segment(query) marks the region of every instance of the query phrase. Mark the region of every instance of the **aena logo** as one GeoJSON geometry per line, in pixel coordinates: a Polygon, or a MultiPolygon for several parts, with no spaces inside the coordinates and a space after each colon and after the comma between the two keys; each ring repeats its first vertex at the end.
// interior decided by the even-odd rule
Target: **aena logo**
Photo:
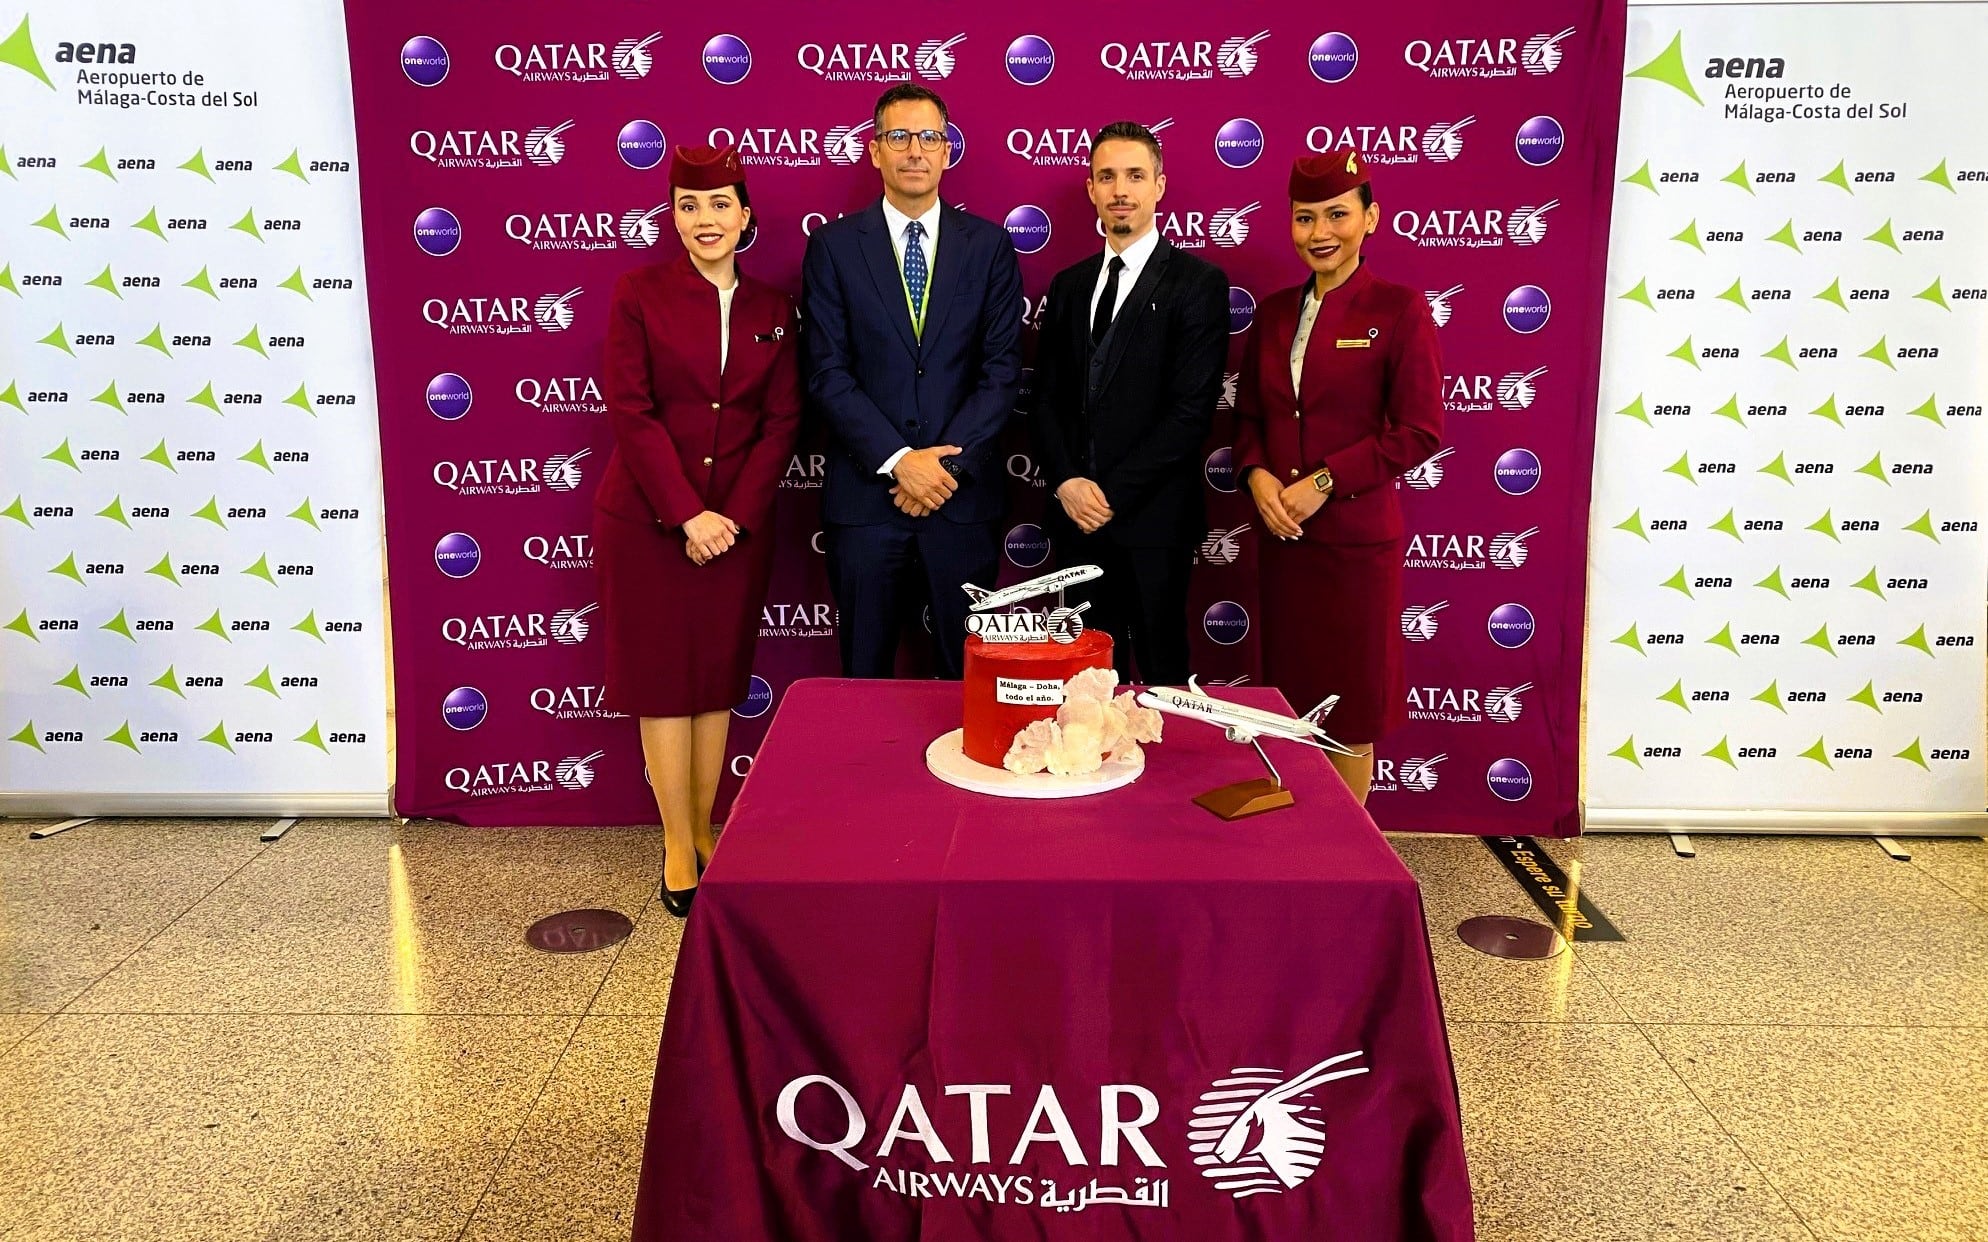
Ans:
{"type": "Polygon", "coordinates": [[[1401,628],[1405,639],[1414,642],[1426,642],[1435,638],[1439,629],[1439,620],[1437,614],[1449,606],[1446,600],[1434,604],[1410,606],[1404,609],[1401,615],[1401,628]]]}

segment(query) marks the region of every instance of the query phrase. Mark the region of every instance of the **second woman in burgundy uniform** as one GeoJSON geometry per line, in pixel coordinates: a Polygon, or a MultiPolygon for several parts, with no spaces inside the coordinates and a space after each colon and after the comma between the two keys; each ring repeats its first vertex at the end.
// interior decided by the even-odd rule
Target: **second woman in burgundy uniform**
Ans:
{"type": "Polygon", "coordinates": [[[1372,274],[1360,251],[1379,220],[1363,158],[1349,148],[1296,160],[1289,181],[1293,245],[1310,272],[1303,284],[1267,298],[1245,344],[1235,459],[1270,535],[1260,558],[1265,675],[1300,711],[1335,693],[1342,699],[1324,725],[1360,755],[1331,758],[1357,798],[1364,802],[1372,779],[1374,742],[1406,719],[1406,679],[1400,623],[1404,525],[1395,480],[1437,451],[1442,431],[1441,366],[1435,326],[1422,293],[1372,274]]]}
{"type": "Polygon", "coordinates": [[[595,541],[607,654],[606,702],[639,718],[645,759],[665,831],[664,903],[674,914],[686,914],[715,841],[710,818],[723,765],[730,712],[747,695],[760,616],[771,578],[774,495],[796,438],[803,396],[796,355],[796,316],[789,296],[738,271],[733,254],[751,216],[742,169],[734,150],[678,147],[671,162],[672,213],[685,254],[627,273],[614,289],[605,353],[606,395],[615,448],[595,501],[595,541]]]}

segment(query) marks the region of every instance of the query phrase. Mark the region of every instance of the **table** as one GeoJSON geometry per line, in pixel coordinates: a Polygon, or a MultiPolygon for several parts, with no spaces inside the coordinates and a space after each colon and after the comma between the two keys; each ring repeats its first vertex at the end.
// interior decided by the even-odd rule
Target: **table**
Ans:
{"type": "MultiPolygon", "coordinates": [[[[911,1239],[1470,1240],[1473,1224],[1454,1082],[1416,884],[1319,753],[1291,742],[1264,743],[1298,799],[1296,807],[1225,824],[1188,801],[1206,788],[1263,774],[1257,757],[1213,728],[1171,716],[1136,785],[1094,798],[1032,803],[964,793],[929,777],[922,759],[927,742],[959,724],[959,684],[812,679],[790,687],[736,804],[684,935],[665,1022],[635,1217],[635,1238],[686,1242],[894,1242],[911,1239]]],[[[1289,710],[1275,690],[1217,691],[1253,706],[1289,710]]]]}

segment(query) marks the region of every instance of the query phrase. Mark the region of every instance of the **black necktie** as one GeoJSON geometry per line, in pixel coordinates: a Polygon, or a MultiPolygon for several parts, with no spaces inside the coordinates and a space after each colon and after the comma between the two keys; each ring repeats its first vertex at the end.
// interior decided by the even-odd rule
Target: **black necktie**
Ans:
{"type": "Polygon", "coordinates": [[[1108,277],[1093,314],[1091,329],[1091,342],[1094,347],[1100,343],[1107,332],[1113,319],[1118,293],[1119,276],[1125,265],[1123,257],[1115,256],[1110,260],[1108,277]]]}

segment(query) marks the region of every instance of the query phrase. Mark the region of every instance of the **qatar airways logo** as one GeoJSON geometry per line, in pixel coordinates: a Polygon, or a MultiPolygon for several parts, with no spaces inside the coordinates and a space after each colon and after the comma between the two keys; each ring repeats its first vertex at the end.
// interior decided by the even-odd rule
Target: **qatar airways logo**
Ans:
{"type": "Polygon", "coordinates": [[[589,376],[529,377],[518,379],[514,387],[514,395],[520,403],[546,413],[606,413],[606,406],[597,380],[589,376]]]}
{"type": "Polygon", "coordinates": [[[906,80],[914,74],[930,82],[947,80],[956,69],[956,48],[968,37],[962,32],[949,38],[927,40],[915,46],[907,43],[803,43],[797,51],[797,64],[826,81],[884,83],[906,80]]]}
{"type": "Polygon", "coordinates": [[[593,551],[590,533],[577,532],[568,534],[544,535],[532,535],[525,538],[521,550],[526,559],[548,568],[564,570],[590,570],[593,566],[593,551]]]}
{"type": "Polygon", "coordinates": [[[504,235],[533,251],[608,251],[624,245],[632,249],[646,249],[654,245],[661,235],[661,221],[670,210],[667,202],[648,209],[633,209],[618,215],[610,211],[557,211],[511,214],[504,219],[504,235]]]}
{"type": "Polygon", "coordinates": [[[1100,50],[1100,64],[1131,81],[1180,81],[1211,80],[1217,72],[1230,80],[1252,76],[1259,64],[1259,47],[1271,34],[1266,29],[1249,36],[1233,36],[1216,44],[1213,40],[1185,41],[1108,42],[1100,50]]]}
{"type": "Polygon", "coordinates": [[[1220,566],[1233,565],[1242,555],[1242,538],[1251,528],[1246,524],[1226,529],[1211,529],[1198,547],[1200,562],[1220,566]]]}
{"type": "Polygon", "coordinates": [[[428,299],[422,303],[422,315],[425,321],[454,335],[522,335],[536,331],[561,332],[571,328],[575,317],[574,301],[584,292],[580,286],[560,294],[547,293],[535,299],[522,296],[500,296],[428,299]]]}
{"type": "Polygon", "coordinates": [[[541,461],[536,458],[443,460],[435,464],[430,476],[437,485],[463,496],[536,494],[542,491],[569,492],[577,490],[583,481],[582,462],[592,454],[589,447],[569,454],[548,456],[541,461]]]}
{"type": "Polygon", "coordinates": [[[1522,71],[1533,76],[1544,76],[1558,70],[1564,57],[1564,42],[1577,32],[1572,26],[1556,32],[1536,34],[1522,40],[1517,37],[1484,37],[1435,40],[1415,39],[1404,45],[1404,62],[1435,78],[1492,78],[1515,77],[1522,71]]]}
{"type": "MultiPolygon", "coordinates": [[[[1156,230],[1179,250],[1196,250],[1209,248],[1234,249],[1246,243],[1251,233],[1251,218],[1263,206],[1259,201],[1240,206],[1229,206],[1210,212],[1200,210],[1156,211],[1154,221],[1156,230]]],[[[1103,221],[1096,222],[1096,231],[1100,237],[1104,236],[1103,221]]]]}
{"type": "Polygon", "coordinates": [[[623,39],[611,46],[604,42],[551,42],[527,44],[503,43],[493,51],[497,68],[526,83],[584,83],[610,80],[610,75],[631,81],[646,79],[653,67],[653,45],[663,37],[659,31],[642,38],[623,39]]]}
{"type": "Polygon", "coordinates": [[[1533,527],[1521,532],[1504,532],[1488,539],[1480,534],[1420,533],[1410,536],[1406,551],[1405,567],[1462,571],[1492,567],[1509,570],[1523,567],[1529,556],[1528,539],[1539,533],[1539,528],[1533,527]]]}
{"type": "Polygon", "coordinates": [[[496,614],[445,618],[441,624],[441,635],[446,641],[470,651],[535,649],[548,647],[551,640],[545,613],[496,614]]]}
{"type": "Polygon", "coordinates": [[[533,128],[522,132],[512,129],[413,130],[409,140],[410,151],[440,169],[502,169],[522,167],[527,162],[539,167],[550,167],[562,162],[565,152],[565,136],[576,122],[568,120],[557,125],[533,128]]]}
{"type": "Polygon", "coordinates": [[[1450,163],[1463,155],[1465,131],[1477,120],[1472,114],[1457,120],[1421,125],[1321,125],[1312,127],[1307,134],[1307,146],[1314,152],[1325,153],[1349,147],[1360,151],[1369,165],[1411,165],[1423,162],[1450,163]]]}
{"type": "Polygon", "coordinates": [[[1434,791],[1440,782],[1439,765],[1448,758],[1447,753],[1396,760],[1384,757],[1376,757],[1372,788],[1374,793],[1403,793],[1426,794],[1434,791]]]}
{"type": "MultiPolygon", "coordinates": [[[[1053,126],[1038,128],[1018,128],[1010,130],[1007,136],[1007,148],[1009,152],[1037,167],[1079,166],[1089,169],[1093,143],[1090,129],[1073,126],[1053,126]]],[[[1175,119],[1168,117],[1148,126],[1148,131],[1157,136],[1173,126],[1175,119]]]]}
{"type": "Polygon", "coordinates": [[[1453,317],[1454,313],[1453,299],[1464,290],[1464,286],[1459,284],[1440,291],[1434,290],[1425,290],[1425,295],[1434,325],[1439,329],[1447,325],[1453,317]]]}
{"type": "Polygon", "coordinates": [[[823,638],[835,636],[839,617],[832,603],[803,603],[769,602],[763,606],[759,637],[764,638],[823,638]]]}
{"type": "Polygon", "coordinates": [[[806,1074],[787,1081],[773,1101],[772,1116],[785,1138],[841,1164],[875,1191],[912,1199],[978,1202],[996,1213],[1070,1213],[1098,1205],[1164,1212],[1178,1196],[1220,1192],[1235,1200],[1300,1192],[1327,1160],[1329,1146],[1324,1087],[1370,1073],[1363,1049],[1330,1056],[1294,1072],[1258,1057],[1232,1067],[1197,1096],[1163,1106],[1164,1093],[1133,1082],[1082,1086],[1080,1098],[1096,1102],[1097,1131],[1079,1132],[1054,1083],[882,1084],[861,1098],[884,1100],[889,1110],[866,1115],[857,1093],[828,1075],[806,1074]],[[1163,1149],[1204,1178],[1176,1185],[1163,1149]],[[1010,1107],[989,1107],[992,1096],[1016,1101],[1010,1107]],[[916,1169],[892,1167],[914,1161],[916,1169]]]}
{"type": "Polygon", "coordinates": [[[872,121],[865,119],[857,123],[830,128],[826,131],[811,127],[751,127],[736,129],[720,126],[711,129],[706,138],[711,145],[736,147],[741,163],[745,165],[788,168],[819,167],[825,163],[844,167],[857,165],[864,157],[867,149],[866,133],[872,126],[872,121]]]}
{"type": "Polygon", "coordinates": [[[606,753],[598,750],[584,756],[569,756],[559,760],[539,759],[510,760],[451,768],[445,772],[444,783],[451,791],[473,797],[542,793],[555,790],[582,791],[590,788],[596,778],[595,765],[606,753]]]}
{"type": "Polygon", "coordinates": [[[1549,370],[1543,366],[1527,371],[1510,371],[1498,376],[1479,374],[1444,375],[1441,387],[1446,413],[1487,412],[1497,408],[1512,412],[1522,412],[1530,409],[1539,396],[1538,382],[1549,370]]]}
{"type": "Polygon", "coordinates": [[[552,719],[564,721],[586,719],[626,719],[626,714],[606,707],[604,686],[582,684],[557,687],[545,686],[536,687],[529,693],[528,701],[532,709],[552,719]]]}
{"type": "Polygon", "coordinates": [[[1440,622],[1439,614],[1450,606],[1445,599],[1434,604],[1409,606],[1402,611],[1400,619],[1401,630],[1405,639],[1411,642],[1425,642],[1433,640],[1439,632],[1440,622]]]}
{"type": "Polygon", "coordinates": [[[1413,490],[1430,491],[1440,486],[1445,476],[1444,461],[1456,452],[1454,447],[1445,448],[1416,466],[1403,476],[1403,482],[1413,490]]]}
{"type": "Polygon", "coordinates": [[[1524,695],[1533,689],[1533,683],[1528,682],[1513,686],[1503,686],[1482,690],[1472,687],[1428,686],[1410,686],[1407,693],[1408,715],[1409,720],[1454,724],[1516,723],[1524,712],[1524,695]]]}
{"type": "Polygon", "coordinates": [[[1476,249],[1502,247],[1508,243],[1529,247],[1543,242],[1547,235],[1546,214],[1559,205],[1557,198],[1543,204],[1522,206],[1509,211],[1493,208],[1433,208],[1426,210],[1404,209],[1394,212],[1389,219],[1389,226],[1397,236],[1425,248],[1476,249]]]}

